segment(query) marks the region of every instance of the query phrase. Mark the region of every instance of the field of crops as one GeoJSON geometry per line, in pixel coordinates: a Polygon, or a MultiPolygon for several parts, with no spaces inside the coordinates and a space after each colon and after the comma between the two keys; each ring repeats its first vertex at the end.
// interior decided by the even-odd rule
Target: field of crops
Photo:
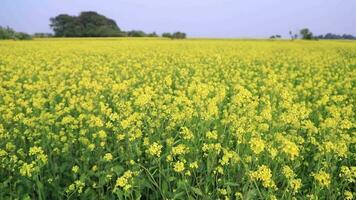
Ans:
{"type": "Polygon", "coordinates": [[[0,41],[0,199],[228,199],[353,199],[355,195],[356,165],[355,101],[356,93],[356,42],[326,41],[258,41],[236,40],[187,40],[139,39],[55,39],[27,41],[0,41]]]}

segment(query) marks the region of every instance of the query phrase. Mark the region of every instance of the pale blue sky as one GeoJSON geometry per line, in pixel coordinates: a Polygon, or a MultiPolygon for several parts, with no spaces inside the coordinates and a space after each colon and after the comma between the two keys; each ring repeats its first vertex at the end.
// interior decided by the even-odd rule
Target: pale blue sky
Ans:
{"type": "Polygon", "coordinates": [[[239,0],[181,0],[177,1],[169,0],[0,0],[0,25],[9,26],[18,31],[23,31],[31,33],[38,32],[50,32],[49,23],[49,18],[62,13],[77,15],[81,11],[93,10],[115,20],[122,30],[140,29],[149,32],[155,31],[161,33],[166,31],[170,32],[179,30],[187,33],[191,37],[267,37],[274,34],[288,35],[289,30],[296,31],[301,28],[308,27],[316,34],[323,34],[329,32],[340,34],[346,33],[356,35],[356,0],[239,0]]]}

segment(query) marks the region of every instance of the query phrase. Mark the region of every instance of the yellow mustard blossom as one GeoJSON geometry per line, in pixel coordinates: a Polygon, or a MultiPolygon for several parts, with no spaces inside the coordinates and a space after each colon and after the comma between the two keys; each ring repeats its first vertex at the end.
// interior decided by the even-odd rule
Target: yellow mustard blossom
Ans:
{"type": "Polygon", "coordinates": [[[265,146],[265,142],[260,138],[252,138],[250,142],[250,144],[252,151],[256,154],[260,154],[263,150],[264,152],[265,146]]]}
{"type": "Polygon", "coordinates": [[[265,188],[269,188],[276,189],[276,186],[273,180],[272,179],[272,173],[270,169],[266,166],[265,165],[261,165],[256,171],[250,172],[250,176],[252,180],[258,180],[262,182],[262,184],[265,188]]]}
{"type": "Polygon", "coordinates": [[[183,139],[190,140],[194,138],[194,134],[193,136],[192,130],[191,132],[187,127],[182,127],[181,130],[180,134],[182,135],[183,139]]]}
{"type": "Polygon", "coordinates": [[[288,166],[283,166],[282,171],[283,175],[288,179],[290,179],[294,177],[294,173],[292,169],[288,166]]]}
{"type": "Polygon", "coordinates": [[[189,148],[187,147],[185,146],[187,145],[182,144],[180,144],[172,148],[172,151],[173,155],[180,155],[185,154],[189,152],[189,148]]]}
{"type": "Polygon", "coordinates": [[[352,192],[348,191],[345,191],[344,194],[344,199],[347,200],[353,200],[353,196],[352,192]]]}
{"type": "Polygon", "coordinates": [[[218,138],[218,136],[217,131],[208,131],[206,134],[206,136],[208,139],[217,140],[218,138]]]}
{"type": "Polygon", "coordinates": [[[331,179],[330,174],[329,174],[324,171],[320,171],[316,173],[313,173],[312,175],[317,183],[321,186],[324,187],[329,187],[330,183],[331,183],[331,179]]]}
{"type": "Polygon", "coordinates": [[[185,167],[184,168],[184,163],[180,161],[177,161],[174,165],[174,171],[178,172],[179,173],[183,171],[184,171],[185,167]]]}
{"type": "Polygon", "coordinates": [[[38,170],[35,167],[34,163],[29,163],[31,164],[25,163],[21,166],[20,170],[20,174],[23,176],[32,177],[34,171],[35,172],[38,170]]]}
{"type": "Polygon", "coordinates": [[[190,162],[189,167],[192,169],[197,169],[198,167],[198,163],[199,162],[195,161],[191,163],[190,162]]]}
{"type": "Polygon", "coordinates": [[[353,167],[342,166],[340,170],[340,172],[339,176],[345,180],[350,183],[354,183],[356,179],[356,167],[352,166],[353,167]]]}
{"type": "Polygon", "coordinates": [[[79,172],[79,167],[76,165],[72,167],[72,172],[77,173],[79,172]]]}
{"type": "Polygon", "coordinates": [[[161,150],[163,146],[159,144],[156,142],[152,143],[149,147],[148,152],[151,156],[154,156],[159,157],[161,153],[161,150]]]}
{"type": "Polygon", "coordinates": [[[111,161],[113,158],[112,154],[110,153],[106,153],[103,158],[105,161],[111,161]]]}
{"type": "Polygon", "coordinates": [[[132,178],[134,173],[131,171],[130,170],[126,171],[121,177],[119,177],[116,181],[115,187],[119,187],[122,188],[127,191],[128,190],[132,187],[131,183],[130,182],[131,178],[132,178]]]}
{"type": "Polygon", "coordinates": [[[289,183],[291,188],[293,192],[293,193],[297,193],[301,187],[302,185],[301,179],[291,179],[289,183]]]}

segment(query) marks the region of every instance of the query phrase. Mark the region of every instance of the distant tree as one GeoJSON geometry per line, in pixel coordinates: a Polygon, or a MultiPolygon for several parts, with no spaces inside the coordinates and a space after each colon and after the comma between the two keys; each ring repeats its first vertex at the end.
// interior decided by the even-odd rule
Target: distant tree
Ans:
{"type": "Polygon", "coordinates": [[[0,25],[0,39],[5,39],[22,40],[29,40],[33,38],[28,34],[23,32],[17,32],[12,29],[9,27],[1,27],[0,25]]]}
{"type": "Polygon", "coordinates": [[[290,30],[289,33],[291,40],[297,39],[298,38],[298,34],[293,34],[292,30],[291,32],[290,30]]]}
{"type": "Polygon", "coordinates": [[[320,35],[316,37],[319,39],[326,39],[330,40],[339,39],[354,40],[356,39],[356,37],[352,35],[348,34],[339,35],[331,33],[328,33],[324,35],[320,35]]]}
{"type": "Polygon", "coordinates": [[[307,28],[302,29],[300,31],[300,35],[303,37],[301,38],[305,40],[309,40],[313,39],[313,33],[307,28]]]}
{"type": "Polygon", "coordinates": [[[16,32],[12,29],[8,27],[4,28],[6,27],[1,27],[0,25],[0,39],[15,39],[14,37],[15,33],[16,32]]]}
{"type": "Polygon", "coordinates": [[[53,30],[55,34],[56,37],[78,37],[82,35],[82,30],[83,28],[79,21],[77,17],[68,15],[66,14],[61,14],[51,19],[50,18],[51,23],[50,26],[53,30]]]}
{"type": "Polygon", "coordinates": [[[128,37],[145,37],[146,35],[146,33],[140,30],[131,30],[133,31],[128,31],[127,34],[128,37]]]}
{"type": "Polygon", "coordinates": [[[322,35],[317,35],[319,36],[315,36],[315,38],[320,39],[324,39],[324,36],[322,35]]]}
{"type": "Polygon", "coordinates": [[[356,40],[356,37],[352,35],[348,34],[343,34],[342,37],[344,39],[352,40],[356,40]]]}
{"type": "Polygon", "coordinates": [[[114,20],[107,18],[104,16],[92,11],[87,11],[89,12],[83,12],[78,16],[78,20],[81,27],[82,27],[82,31],[81,35],[84,37],[106,37],[115,36],[119,35],[121,31],[114,20]]]}
{"type": "Polygon", "coordinates": [[[48,38],[53,37],[53,34],[51,33],[35,33],[34,32],[33,37],[38,38],[48,38]]]}
{"type": "Polygon", "coordinates": [[[185,39],[186,37],[186,33],[180,32],[176,32],[172,34],[172,39],[185,39]]]}
{"type": "Polygon", "coordinates": [[[167,32],[168,33],[164,33],[163,32],[162,37],[168,38],[172,38],[172,34],[167,32]]]}
{"type": "Polygon", "coordinates": [[[281,38],[281,35],[277,35],[279,34],[270,36],[270,39],[274,39],[279,38],[277,39],[281,38]]]}
{"type": "Polygon", "coordinates": [[[23,32],[16,32],[15,34],[15,38],[19,40],[31,40],[32,39],[31,35],[28,34],[23,32]]]}
{"type": "Polygon", "coordinates": [[[186,33],[182,32],[173,32],[175,33],[170,34],[172,33],[164,33],[163,32],[162,37],[173,39],[185,39],[186,37],[186,33]]]}
{"type": "Polygon", "coordinates": [[[158,34],[156,32],[152,32],[152,33],[147,34],[147,37],[158,37],[158,34]]]}
{"type": "Polygon", "coordinates": [[[55,17],[50,19],[51,23],[50,25],[54,32],[56,37],[107,37],[122,36],[123,34],[120,29],[117,25],[115,21],[97,13],[92,11],[86,12],[81,12],[79,16],[72,16],[65,14],[61,14],[55,17]]]}

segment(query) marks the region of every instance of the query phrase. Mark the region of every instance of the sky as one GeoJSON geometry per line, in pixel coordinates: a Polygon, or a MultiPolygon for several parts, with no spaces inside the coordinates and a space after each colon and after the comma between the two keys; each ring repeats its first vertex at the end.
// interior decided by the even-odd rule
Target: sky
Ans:
{"type": "Polygon", "coordinates": [[[351,34],[356,35],[356,0],[0,0],[0,26],[9,26],[17,31],[21,31],[29,33],[42,32],[52,32],[49,26],[49,18],[64,13],[77,16],[81,11],[95,11],[115,20],[122,30],[142,30],[146,32],[156,31],[157,33],[179,31],[186,32],[189,37],[234,38],[262,38],[277,34],[287,37],[290,30],[296,33],[299,29],[307,27],[316,35],[330,32],[338,34],[351,34]]]}

